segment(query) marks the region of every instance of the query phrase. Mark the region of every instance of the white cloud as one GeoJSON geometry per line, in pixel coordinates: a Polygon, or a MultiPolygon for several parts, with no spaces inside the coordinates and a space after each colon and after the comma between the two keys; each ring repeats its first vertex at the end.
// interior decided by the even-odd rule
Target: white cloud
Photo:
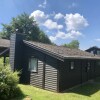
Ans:
{"type": "Polygon", "coordinates": [[[55,15],[54,18],[54,19],[58,19],[56,20],[63,18],[65,16],[63,14],[59,13],[55,15]]]}
{"type": "Polygon", "coordinates": [[[82,30],[83,28],[88,26],[88,23],[86,19],[81,15],[77,13],[73,14],[66,14],[65,18],[64,16],[65,20],[66,28],[66,32],[58,31],[57,35],[56,33],[54,37],[53,35],[51,39],[50,37],[51,41],[54,41],[58,39],[58,38],[61,39],[75,39],[81,36],[85,36],[80,32],[81,28],[82,30]]]}
{"type": "Polygon", "coordinates": [[[68,33],[62,32],[63,31],[58,31],[58,32],[55,36],[51,36],[49,37],[51,41],[54,41],[58,39],[58,38],[61,39],[74,39],[79,38],[77,37],[84,35],[78,31],[75,31],[73,30],[68,33]]]}
{"type": "Polygon", "coordinates": [[[83,36],[83,34],[82,33],[78,31],[73,30],[71,31],[68,33],[67,32],[67,37],[70,38],[74,39],[80,37],[78,36],[83,36]]]}
{"type": "Polygon", "coordinates": [[[100,42],[100,38],[96,39],[94,40],[100,42]]]}
{"type": "MultiPolygon", "coordinates": [[[[50,32],[50,30],[56,29],[54,30],[58,31],[55,35],[53,34],[54,35],[49,37],[51,41],[54,41],[58,39],[72,39],[76,38],[75,39],[79,37],[79,36],[83,36],[83,34],[79,31],[82,29],[88,26],[89,25],[87,21],[83,16],[78,13],[72,14],[66,14],[64,17],[64,15],[60,13],[56,14],[55,13],[51,15],[50,13],[49,15],[44,13],[43,11],[38,10],[34,11],[33,13],[31,13],[30,17],[34,17],[34,18],[39,25],[43,26],[48,29],[48,32],[50,32]],[[55,17],[53,18],[59,20],[60,18],[64,18],[65,22],[66,25],[64,26],[63,24],[59,24],[55,21],[52,21],[54,20],[49,18],[52,17],[50,16],[55,17]],[[65,30],[63,31],[60,30],[63,29],[65,28],[65,30]]],[[[98,41],[100,41],[100,39],[95,40],[98,41]]]]}
{"type": "Polygon", "coordinates": [[[89,25],[87,21],[83,16],[78,13],[74,13],[76,14],[66,14],[65,19],[65,23],[67,27],[67,31],[73,30],[77,30],[75,31],[79,30],[83,29],[83,28],[88,26],[89,25]]]}
{"type": "Polygon", "coordinates": [[[60,31],[59,30],[55,37],[57,38],[66,39],[66,34],[64,32],[60,31]]]}
{"type": "Polygon", "coordinates": [[[40,3],[38,7],[45,8],[46,8],[47,2],[47,0],[43,0],[45,1],[41,4],[40,3]]]}
{"type": "Polygon", "coordinates": [[[33,12],[32,12],[30,16],[28,17],[34,17],[35,20],[40,24],[44,22],[48,17],[48,15],[45,15],[45,13],[43,11],[37,10],[33,12]]]}
{"type": "Polygon", "coordinates": [[[49,36],[49,38],[51,41],[55,41],[56,39],[57,38],[53,36],[49,36]]]}
{"type": "Polygon", "coordinates": [[[44,26],[48,28],[49,29],[62,29],[63,27],[63,25],[58,25],[57,22],[52,21],[51,19],[47,19],[44,24],[44,26]]]}

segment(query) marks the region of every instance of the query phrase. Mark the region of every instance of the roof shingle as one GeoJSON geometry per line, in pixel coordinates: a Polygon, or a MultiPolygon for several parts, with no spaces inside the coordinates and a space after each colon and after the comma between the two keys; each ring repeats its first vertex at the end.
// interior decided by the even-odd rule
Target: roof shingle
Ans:
{"type": "Polygon", "coordinates": [[[83,59],[87,58],[96,59],[100,59],[100,56],[99,58],[96,54],[95,57],[93,54],[83,51],[79,49],[71,49],[66,47],[60,46],[56,46],[42,43],[30,41],[24,41],[26,40],[22,41],[26,44],[38,49],[42,50],[43,51],[48,52],[52,54],[54,54],[67,59],[68,58],[82,58],[80,59],[85,58],[83,59]]]}
{"type": "Polygon", "coordinates": [[[10,40],[4,39],[0,39],[0,47],[8,47],[6,48],[10,47],[10,40]]]}

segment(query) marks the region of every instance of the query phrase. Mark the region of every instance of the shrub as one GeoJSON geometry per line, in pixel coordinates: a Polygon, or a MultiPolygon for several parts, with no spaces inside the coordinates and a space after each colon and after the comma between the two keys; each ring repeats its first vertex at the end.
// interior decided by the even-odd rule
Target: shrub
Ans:
{"type": "Polygon", "coordinates": [[[19,89],[17,85],[18,85],[19,79],[18,74],[20,74],[16,71],[17,72],[12,72],[10,69],[10,67],[5,66],[7,67],[1,66],[0,67],[0,100],[2,99],[3,100],[8,100],[8,98],[12,98],[12,97],[16,96],[16,91],[18,94],[19,89]]]}

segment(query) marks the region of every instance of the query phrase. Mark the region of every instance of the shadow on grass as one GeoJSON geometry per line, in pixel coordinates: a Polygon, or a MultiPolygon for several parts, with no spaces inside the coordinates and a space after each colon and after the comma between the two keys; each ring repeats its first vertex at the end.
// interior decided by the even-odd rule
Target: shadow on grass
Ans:
{"type": "Polygon", "coordinates": [[[24,100],[24,99],[27,95],[24,94],[18,86],[18,91],[16,93],[14,98],[10,99],[11,100],[24,100]]]}
{"type": "Polygon", "coordinates": [[[90,83],[86,83],[88,84],[85,84],[76,88],[73,89],[68,92],[70,92],[79,94],[87,96],[90,96],[95,93],[99,91],[100,89],[100,84],[90,83]]]}
{"type": "Polygon", "coordinates": [[[89,82],[83,85],[81,85],[72,89],[62,92],[65,93],[74,93],[82,95],[89,96],[89,97],[93,94],[99,91],[100,89],[100,77],[98,80],[98,78],[92,82],[89,82]]]}

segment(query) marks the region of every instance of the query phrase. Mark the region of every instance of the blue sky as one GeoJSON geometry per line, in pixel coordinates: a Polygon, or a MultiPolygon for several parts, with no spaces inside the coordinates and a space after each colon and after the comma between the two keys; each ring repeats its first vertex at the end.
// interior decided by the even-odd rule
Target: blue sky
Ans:
{"type": "Polygon", "coordinates": [[[17,17],[15,16],[19,15],[24,12],[28,13],[30,16],[31,17],[35,16],[35,19],[39,25],[40,28],[45,31],[45,32],[53,42],[59,45],[63,44],[64,43],[68,43],[73,40],[75,39],[79,40],[80,44],[80,49],[86,49],[90,47],[91,46],[98,46],[100,47],[100,7],[100,0],[1,0],[0,3],[0,30],[2,30],[1,22],[2,23],[8,24],[11,20],[12,17],[17,17]]]}

